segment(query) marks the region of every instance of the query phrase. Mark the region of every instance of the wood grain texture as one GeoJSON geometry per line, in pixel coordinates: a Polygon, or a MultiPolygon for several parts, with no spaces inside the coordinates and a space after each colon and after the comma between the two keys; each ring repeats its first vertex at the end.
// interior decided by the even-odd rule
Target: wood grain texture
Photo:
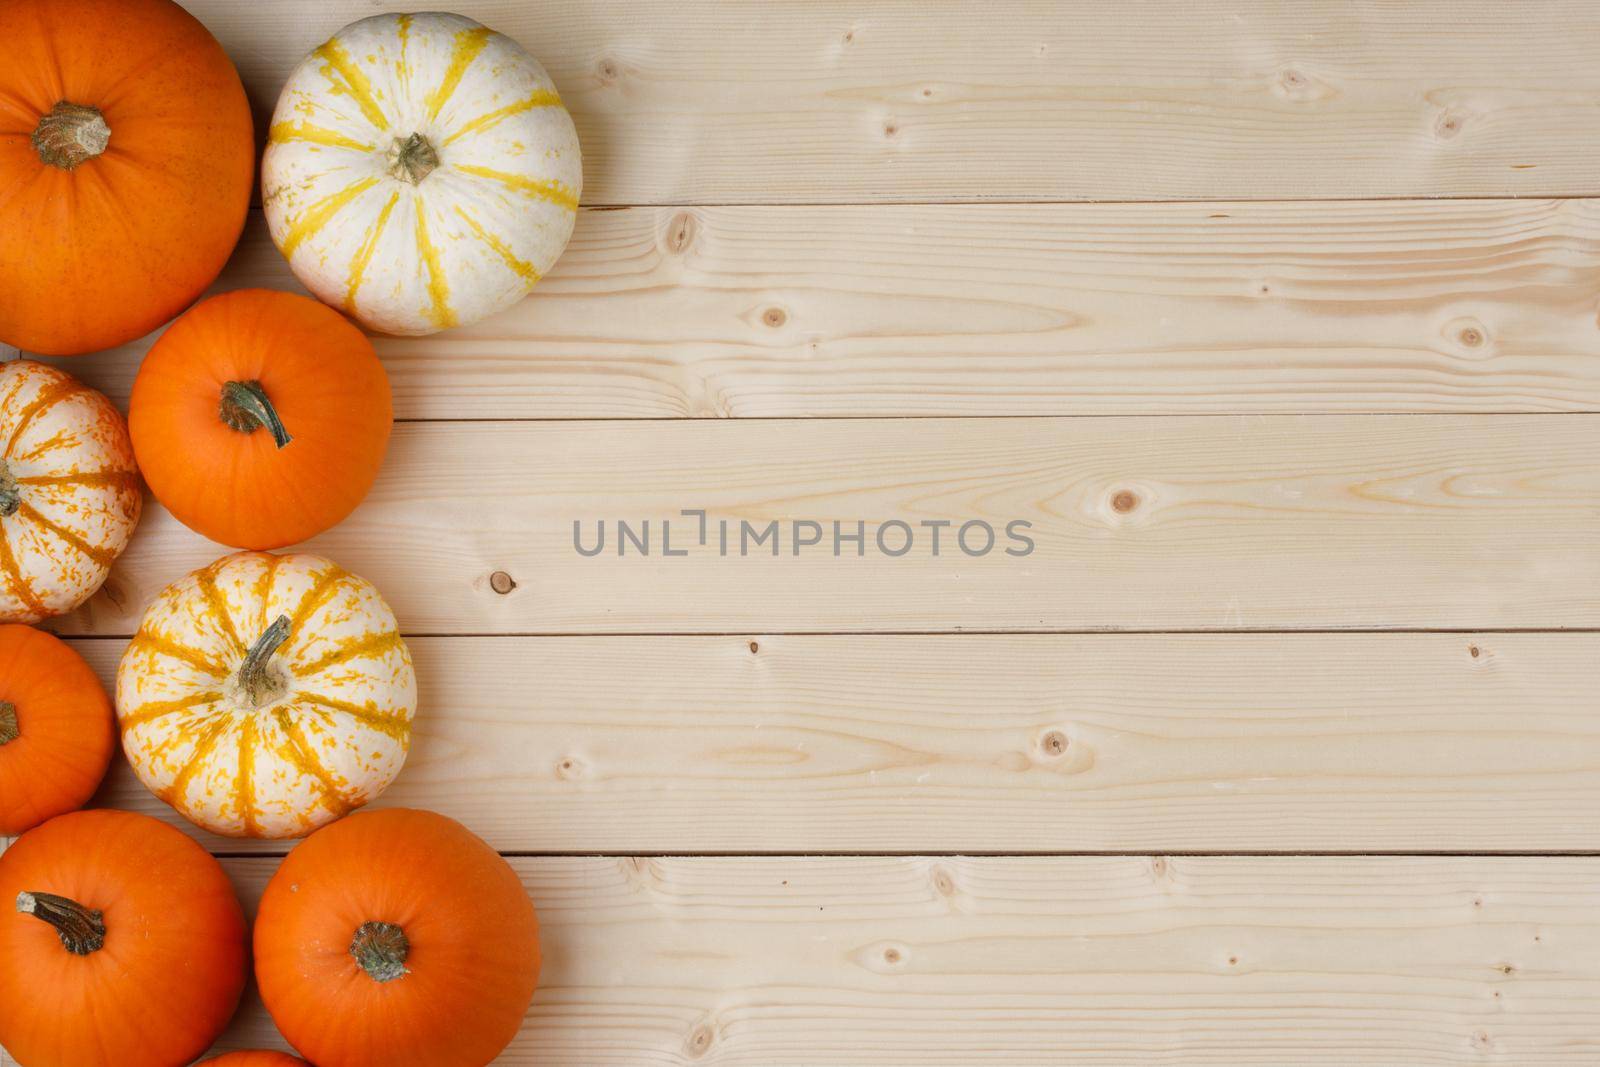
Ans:
{"type": "MultiPolygon", "coordinates": [[[[1600,820],[1600,720],[1592,712],[1600,677],[1600,634],[812,636],[411,639],[423,694],[407,768],[378,805],[430,808],[464,821],[503,852],[709,852],[1390,851],[1591,850],[1600,820]]],[[[286,843],[227,840],[201,834],[153,797],[119,759],[96,803],[151,813],[192,832],[215,851],[282,851],[286,843]]],[[[72,642],[110,683],[125,642],[83,639],[72,642]]]]}
{"type": "MultiPolygon", "coordinates": [[[[1600,81],[1600,15],[1585,0],[1426,0],[1414,3],[1279,3],[1273,0],[1156,0],[1133,11],[1117,0],[1061,5],[1042,0],[826,2],[729,6],[707,0],[642,0],[622,13],[604,0],[531,5],[523,0],[457,0],[453,8],[515,37],[544,63],[576,119],[585,158],[586,204],[1014,199],[1019,200],[1557,195],[1592,194],[1600,149],[1592,112],[1600,81]]],[[[264,120],[294,63],[342,25],[378,10],[367,0],[185,0],[235,58],[258,116],[264,120]]]]}
{"type": "MultiPolygon", "coordinates": [[[[525,1029],[498,1063],[638,1067],[709,1063],[742,1067],[942,1064],[1215,1065],[1590,1065],[1600,1058],[1600,860],[1484,858],[780,858],[762,859],[513,859],[540,910],[545,968],[525,1029]]],[[[251,1004],[234,1024],[225,1047],[281,1042],[259,1005],[251,1004]]],[[[256,898],[275,861],[228,861],[245,897],[256,898]]]]}
{"type": "MultiPolygon", "coordinates": [[[[528,300],[489,321],[428,338],[374,338],[393,384],[397,414],[404,419],[639,418],[782,416],[1571,411],[1600,409],[1600,338],[1594,297],[1600,286],[1600,201],[1505,201],[647,208],[583,212],[567,254],[528,300]]],[[[242,245],[216,288],[299,288],[255,213],[242,245]]],[[[124,403],[151,339],[59,364],[124,403]]]]}
{"type": "MultiPolygon", "coordinates": [[[[377,584],[409,633],[581,633],[1592,627],[1600,624],[1600,455],[1594,447],[1600,415],[1552,416],[1380,416],[1051,419],[783,420],[407,424],[399,427],[372,495],[347,521],[308,545],[377,584]],[[617,520],[652,524],[652,554],[618,556],[617,520]],[[990,522],[996,547],[975,559],[955,548],[958,526],[990,522]],[[816,521],[824,544],[793,554],[793,520],[816,521]],[[758,534],[780,521],[777,557],[769,540],[739,555],[744,521],[758,534]],[[609,524],[606,551],[586,558],[574,548],[574,522],[591,550],[602,518],[609,524]],[[1031,521],[1032,554],[1003,532],[1010,521],[1031,521]],[[833,522],[844,536],[864,531],[866,558],[842,539],[834,557],[833,522]],[[692,544],[699,523],[681,510],[708,509],[706,546],[692,544]],[[907,555],[885,557],[875,541],[879,528],[890,551],[915,538],[907,555]],[[662,520],[673,525],[674,557],[662,556],[662,520]],[[946,522],[937,557],[925,522],[946,522]],[[503,596],[490,585],[498,570],[517,584],[503,596]],[[719,523],[730,523],[729,554],[720,555],[719,523]]],[[[105,589],[57,627],[68,632],[130,634],[150,599],[165,585],[223,552],[153,506],[105,589]]],[[[973,552],[986,545],[981,525],[966,540],[973,552]]]]}

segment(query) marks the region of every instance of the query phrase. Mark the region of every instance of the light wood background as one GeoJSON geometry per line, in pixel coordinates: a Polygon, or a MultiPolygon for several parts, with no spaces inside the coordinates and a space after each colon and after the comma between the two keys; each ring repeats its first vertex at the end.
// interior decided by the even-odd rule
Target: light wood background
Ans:
{"type": "MultiPolygon", "coordinates": [[[[585,152],[585,205],[569,252],[531,298],[497,319],[424,340],[378,338],[402,422],[371,500],[312,546],[380,584],[410,634],[424,693],[411,763],[382,803],[444,810],[512,856],[545,921],[546,979],[506,1064],[681,1065],[1151,1064],[1592,1065],[1600,1061],[1600,214],[1600,9],[1582,0],[1277,0],[772,2],[454,0],[454,8],[517,38],[546,63],[576,117],[585,152]],[[731,520],[1032,520],[1032,556],[580,558],[571,546],[572,520],[670,518],[686,507],[731,520]]],[[[292,64],[339,26],[385,7],[356,0],[184,0],[231,51],[263,120],[292,64]]],[[[146,603],[166,582],[222,553],[154,506],[106,589],[60,628],[108,679],[146,603]]],[[[297,288],[256,215],[218,288],[297,288]]],[[[149,339],[68,365],[123,403],[149,339]]],[[[207,839],[253,902],[283,846],[207,839]]],[[[99,799],[173,819],[119,766],[99,799]]],[[[222,1047],[282,1044],[252,1000],[222,1047]]]]}

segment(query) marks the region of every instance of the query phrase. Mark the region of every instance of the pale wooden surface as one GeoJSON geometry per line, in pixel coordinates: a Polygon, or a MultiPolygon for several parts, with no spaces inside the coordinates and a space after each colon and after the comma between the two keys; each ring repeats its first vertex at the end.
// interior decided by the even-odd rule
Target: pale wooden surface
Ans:
{"type": "MultiPolygon", "coordinates": [[[[530,300],[486,322],[425,339],[377,338],[402,419],[930,415],[1575,411],[1600,409],[1595,294],[1600,287],[1600,205],[1588,200],[1503,201],[640,208],[582,212],[570,249],[530,300]]],[[[255,212],[243,243],[216,288],[298,288],[255,212]]],[[[149,339],[104,354],[57,362],[123,402],[149,339]]]]}
{"type": "MultiPolygon", "coordinates": [[[[379,585],[408,633],[1083,630],[1582,627],[1600,625],[1600,415],[1408,416],[777,420],[405,424],[397,427],[383,471],[367,502],[347,521],[308,545],[379,585]],[[950,520],[937,559],[927,545],[899,558],[832,556],[832,521],[869,524],[950,520]],[[764,547],[739,557],[739,521],[822,521],[827,544],[793,557],[786,524],[777,559],[764,547]],[[681,558],[660,556],[660,520],[675,517],[674,551],[683,550],[698,522],[678,515],[682,508],[710,508],[709,544],[681,558]],[[956,526],[977,518],[1001,531],[990,555],[970,559],[951,547],[956,526]],[[653,556],[616,555],[615,520],[653,521],[653,556]],[[1033,522],[1034,553],[1010,558],[1002,528],[1014,518],[1033,522]],[[608,520],[608,551],[588,559],[573,548],[573,521],[592,548],[599,518],[608,520]],[[719,556],[717,521],[732,522],[731,556],[719,556]],[[489,585],[492,572],[506,571],[519,585],[505,596],[489,585]]],[[[147,602],[168,582],[223,552],[153,506],[105,589],[59,629],[130,634],[147,602]]]]}
{"type": "MultiPolygon", "coordinates": [[[[1600,1049],[1600,861],[1593,858],[799,858],[735,859],[513,859],[540,908],[546,971],[521,1039],[497,1062],[627,1067],[708,1064],[766,1067],[1073,1064],[1326,1065],[1594,1064],[1600,1049]]],[[[250,1006],[226,1039],[229,1046],[278,1040],[259,1006],[250,1006]]],[[[244,896],[253,900],[273,868],[270,861],[229,861],[244,896]]]]}
{"type": "MultiPolygon", "coordinates": [[[[1581,0],[1003,2],[750,3],[457,0],[456,9],[513,34],[545,62],[577,119],[586,157],[585,210],[571,250],[530,301],[493,321],[423,341],[377,338],[404,420],[373,499],[316,546],[381,584],[413,638],[425,693],[413,762],[384,802],[440,807],[517,852],[742,853],[724,858],[514,858],[545,916],[546,984],[507,1065],[1147,1064],[1542,1065],[1600,1063],[1600,738],[1595,701],[1600,595],[1600,228],[1597,207],[1600,10],[1581,0]],[[1040,549],[1025,560],[579,559],[570,520],[662,518],[698,505],[737,519],[1033,518],[1040,549]],[[960,856],[961,852],[1265,852],[1264,856],[960,856]],[[969,629],[1220,632],[973,634],[969,629]],[[794,852],[932,853],[792,858],[794,852]]],[[[186,0],[228,46],[262,115],[291,65],[335,28],[384,6],[352,0],[186,0]]],[[[221,552],[154,507],[107,591],[63,630],[126,635],[157,588],[221,552]]],[[[218,288],[294,286],[255,221],[218,288]]],[[[147,340],[70,366],[123,400],[147,340]]],[[[102,799],[155,810],[119,767],[102,799]]],[[[228,860],[252,900],[274,861],[228,860]]],[[[254,1006],[229,1042],[277,1040],[254,1006]]],[[[121,639],[74,639],[108,672],[121,639]]]]}
{"type": "MultiPolygon", "coordinates": [[[[506,852],[758,852],[1358,850],[1593,850],[1600,813],[1600,720],[1592,713],[1600,681],[1600,634],[1466,634],[829,637],[412,638],[422,691],[417,733],[406,769],[379,804],[436,809],[459,819],[506,852]]],[[[119,763],[99,802],[147,812],[192,830],[119,763]]],[[[73,640],[109,683],[123,640],[73,640]]],[[[196,836],[218,851],[281,851],[286,844],[196,836]]]]}
{"type": "MultiPolygon", "coordinates": [[[[543,61],[576,119],[585,161],[584,201],[591,204],[783,202],[1562,195],[1591,193],[1600,163],[1600,142],[1590,132],[1600,80],[1600,13],[1586,0],[1430,0],[1401,4],[1369,0],[1153,0],[1133,6],[1119,0],[1059,4],[1046,0],[889,0],[786,3],[638,0],[621,7],[607,0],[453,0],[452,9],[514,36],[543,61]]],[[[263,118],[295,62],[341,25],[393,6],[360,0],[186,0],[231,52],[263,118]]]]}

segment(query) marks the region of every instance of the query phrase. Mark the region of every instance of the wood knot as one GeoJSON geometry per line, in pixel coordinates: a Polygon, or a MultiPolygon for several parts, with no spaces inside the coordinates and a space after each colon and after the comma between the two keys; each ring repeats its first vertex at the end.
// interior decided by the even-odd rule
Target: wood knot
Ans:
{"type": "Polygon", "coordinates": [[[1158,880],[1167,878],[1169,870],[1169,863],[1166,857],[1162,856],[1156,856],[1151,858],[1151,871],[1153,876],[1158,880]]]}
{"type": "Polygon", "coordinates": [[[687,1054],[692,1058],[699,1058],[705,1055],[715,1041],[715,1034],[713,1028],[708,1023],[702,1023],[694,1028],[687,1037],[685,1046],[687,1054]]]}
{"type": "Polygon", "coordinates": [[[945,897],[950,897],[956,894],[957,888],[954,878],[948,870],[941,866],[935,866],[932,871],[931,875],[933,887],[938,894],[945,897]]]}
{"type": "Polygon", "coordinates": [[[571,756],[565,756],[558,761],[555,769],[557,777],[563,780],[573,780],[583,776],[585,768],[581,760],[571,756]]]}
{"type": "Polygon", "coordinates": [[[490,575],[489,583],[492,590],[496,593],[502,595],[510,594],[518,585],[510,574],[502,570],[497,570],[490,575]]]}
{"type": "Polygon", "coordinates": [[[1114,511],[1121,514],[1126,514],[1137,508],[1139,501],[1137,494],[1129,490],[1121,490],[1112,495],[1111,506],[1114,511]]]}
{"type": "Polygon", "coordinates": [[[674,255],[682,255],[692,246],[697,233],[698,224],[692,212],[680,211],[672,216],[665,233],[664,243],[668,252],[674,255]]]}
{"type": "Polygon", "coordinates": [[[620,76],[620,67],[614,59],[605,56],[598,63],[596,69],[599,80],[604,85],[613,85],[620,76]]]}
{"type": "Polygon", "coordinates": [[[770,307],[762,314],[762,320],[767,327],[777,328],[782,327],[787,321],[787,313],[780,307],[770,307]]]}
{"type": "Polygon", "coordinates": [[[1047,756],[1054,757],[1062,756],[1067,752],[1070,742],[1066,735],[1058,730],[1050,730],[1040,738],[1040,748],[1047,756]]]}
{"type": "Polygon", "coordinates": [[[897,122],[893,120],[888,120],[883,127],[883,133],[885,137],[891,139],[897,136],[899,132],[899,127],[897,122]]]}
{"type": "Polygon", "coordinates": [[[1471,657],[1475,659],[1481,657],[1481,648],[1474,644],[1469,646],[1468,650],[1471,657]]]}
{"type": "Polygon", "coordinates": [[[1452,139],[1459,134],[1464,125],[1464,119],[1455,113],[1445,112],[1435,122],[1435,132],[1437,137],[1444,140],[1452,139]]]}
{"type": "Polygon", "coordinates": [[[1483,333],[1477,327],[1467,327],[1462,329],[1458,335],[1458,339],[1463,346],[1474,348],[1480,346],[1484,341],[1483,333]]]}
{"type": "Polygon", "coordinates": [[[752,639],[748,644],[748,646],[750,653],[755,654],[759,653],[760,649],[759,643],[752,639]]]}

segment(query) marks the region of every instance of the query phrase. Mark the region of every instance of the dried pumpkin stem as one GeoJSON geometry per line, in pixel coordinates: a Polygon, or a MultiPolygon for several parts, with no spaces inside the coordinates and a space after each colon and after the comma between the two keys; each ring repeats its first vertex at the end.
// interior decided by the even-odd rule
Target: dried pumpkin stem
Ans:
{"type": "Polygon", "coordinates": [[[404,966],[411,947],[401,926],[385,922],[367,922],[357,929],[349,951],[366,973],[378,983],[387,983],[411,972],[404,966]]]}
{"type": "Polygon", "coordinates": [[[0,458],[0,517],[8,517],[14,514],[21,508],[21,493],[14,476],[4,460],[0,458]]]}
{"type": "Polygon", "coordinates": [[[103,947],[106,931],[102,912],[90,909],[70,899],[45,893],[20,892],[16,900],[16,910],[20,913],[30,915],[49,923],[55,928],[64,947],[73,954],[87,956],[103,947]]]}
{"type": "Polygon", "coordinates": [[[19,723],[15,705],[8,701],[0,701],[0,746],[4,746],[17,739],[20,735],[19,723]]]}
{"type": "Polygon", "coordinates": [[[92,106],[75,104],[63,99],[41,118],[31,137],[31,144],[45,164],[69,171],[81,164],[102,154],[108,146],[111,131],[100,110],[92,106]]]}
{"type": "Polygon", "coordinates": [[[287,446],[292,440],[260,381],[229,381],[223,386],[219,407],[219,418],[231,428],[246,435],[264,427],[271,433],[278,448],[287,446]]]}
{"type": "Polygon", "coordinates": [[[388,154],[389,167],[388,172],[391,176],[414,185],[418,184],[440,165],[437,152],[430,142],[419,133],[412,133],[408,139],[395,138],[388,154]]]}
{"type": "Polygon", "coordinates": [[[269,662],[276,651],[290,635],[291,622],[288,616],[280,615],[257,639],[251,647],[238,671],[238,681],[248,700],[256,707],[264,706],[282,695],[283,683],[269,668],[269,662]]]}

